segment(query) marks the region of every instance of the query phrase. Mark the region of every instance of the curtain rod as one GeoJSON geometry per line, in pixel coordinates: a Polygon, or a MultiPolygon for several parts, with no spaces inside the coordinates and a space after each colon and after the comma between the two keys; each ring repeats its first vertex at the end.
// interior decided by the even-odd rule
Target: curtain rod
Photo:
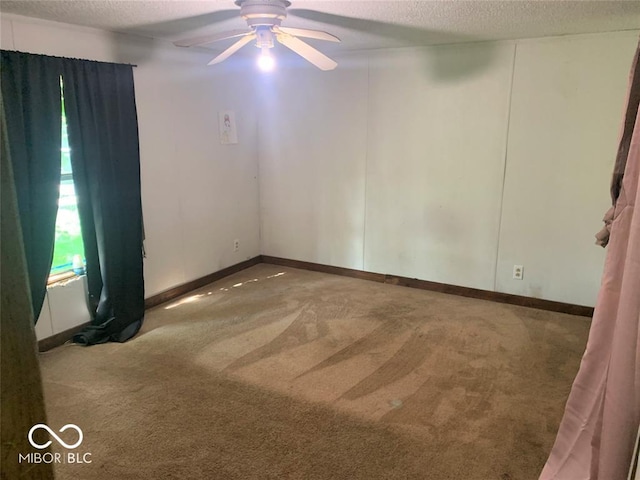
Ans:
{"type": "Polygon", "coordinates": [[[69,60],[74,60],[91,62],[107,64],[120,65],[130,66],[135,68],[139,66],[136,64],[123,63],[102,61],[90,59],[77,58],[71,57],[67,57],[51,55],[40,54],[29,52],[25,52],[17,50],[13,50],[1,49],[0,51],[14,52],[24,54],[53,58],[57,58],[69,60]]]}

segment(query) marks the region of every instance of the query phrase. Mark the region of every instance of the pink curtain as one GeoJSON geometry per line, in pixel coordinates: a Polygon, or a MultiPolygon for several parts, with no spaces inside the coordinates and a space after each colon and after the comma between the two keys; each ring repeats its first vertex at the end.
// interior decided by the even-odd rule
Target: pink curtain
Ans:
{"type": "Polygon", "coordinates": [[[615,200],[603,277],[585,353],[571,391],[555,443],[539,480],[626,480],[640,421],[640,338],[639,334],[640,312],[640,211],[634,207],[640,203],[640,117],[638,113],[638,100],[640,96],[639,46],[632,69],[626,113],[612,191],[615,200]]]}

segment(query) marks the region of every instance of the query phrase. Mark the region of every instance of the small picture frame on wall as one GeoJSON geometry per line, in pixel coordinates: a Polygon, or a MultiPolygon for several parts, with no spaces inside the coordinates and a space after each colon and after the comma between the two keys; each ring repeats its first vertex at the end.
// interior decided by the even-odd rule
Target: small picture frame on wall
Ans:
{"type": "Polygon", "coordinates": [[[238,142],[235,117],[235,112],[230,110],[226,110],[224,111],[219,111],[219,128],[220,140],[221,144],[237,144],[238,142]]]}

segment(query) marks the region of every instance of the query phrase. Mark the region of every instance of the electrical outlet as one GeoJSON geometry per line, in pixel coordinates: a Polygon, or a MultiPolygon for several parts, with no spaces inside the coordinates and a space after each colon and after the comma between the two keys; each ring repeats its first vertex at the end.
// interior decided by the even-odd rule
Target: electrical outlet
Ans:
{"type": "Polygon", "coordinates": [[[523,278],[524,270],[522,265],[514,265],[513,270],[513,279],[519,280],[523,280],[523,278]]]}
{"type": "Polygon", "coordinates": [[[234,242],[234,250],[235,252],[239,251],[240,246],[240,242],[239,239],[235,239],[234,242]]]}

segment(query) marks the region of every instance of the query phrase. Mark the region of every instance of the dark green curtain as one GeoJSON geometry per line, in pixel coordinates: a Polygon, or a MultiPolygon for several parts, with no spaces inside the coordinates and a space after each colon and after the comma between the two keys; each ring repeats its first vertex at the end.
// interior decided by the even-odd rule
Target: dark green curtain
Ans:
{"type": "Polygon", "coordinates": [[[132,66],[79,60],[63,59],[64,98],[72,166],[85,251],[90,302],[94,311],[92,325],[74,337],[75,342],[87,345],[109,341],[125,341],[135,335],[141,326],[144,314],[144,295],[142,239],[142,215],[138,132],[132,66]]]}
{"type": "Polygon", "coordinates": [[[43,305],[53,255],[55,236],[55,224],[58,204],[61,164],[61,107],[60,84],[60,59],[51,57],[15,52],[1,51],[0,73],[1,87],[6,119],[6,125],[25,254],[34,315],[36,321],[43,305]]]}

